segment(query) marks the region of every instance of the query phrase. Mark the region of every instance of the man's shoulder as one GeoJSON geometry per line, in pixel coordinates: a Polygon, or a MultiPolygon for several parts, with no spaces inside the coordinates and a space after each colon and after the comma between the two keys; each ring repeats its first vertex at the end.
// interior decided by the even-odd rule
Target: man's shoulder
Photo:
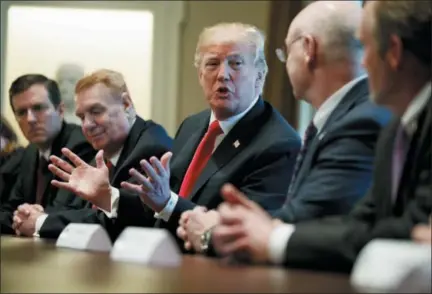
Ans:
{"type": "Polygon", "coordinates": [[[145,120],[137,116],[137,119],[133,128],[131,131],[139,133],[138,137],[137,144],[152,145],[167,145],[168,147],[172,145],[172,138],[168,134],[163,126],[151,120],[145,120]]]}

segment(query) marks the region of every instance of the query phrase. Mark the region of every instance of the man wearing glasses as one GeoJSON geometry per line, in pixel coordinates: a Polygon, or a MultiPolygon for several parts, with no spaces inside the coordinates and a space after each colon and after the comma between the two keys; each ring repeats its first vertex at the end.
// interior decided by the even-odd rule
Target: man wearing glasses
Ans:
{"type": "MultiPolygon", "coordinates": [[[[279,58],[285,65],[293,90],[294,96],[312,105],[316,110],[316,114],[307,128],[288,191],[286,201],[282,208],[271,214],[273,217],[287,223],[295,223],[325,216],[347,214],[358,200],[364,196],[371,182],[375,147],[380,130],[390,120],[390,113],[382,108],[378,107],[369,101],[368,79],[364,74],[361,64],[362,47],[355,35],[361,15],[361,8],[359,4],[351,1],[317,1],[308,6],[293,20],[285,40],[285,48],[276,51],[279,58]]],[[[198,224],[210,213],[197,211],[184,214],[181,228],[178,233],[187,242],[195,244],[195,250],[199,250],[200,231],[193,228],[202,228],[198,224]]]]}
{"type": "MultiPolygon", "coordinates": [[[[48,170],[49,156],[54,155],[61,156],[61,148],[66,147],[79,154],[82,159],[88,162],[94,157],[95,152],[83,135],[79,126],[64,122],[64,108],[58,86],[56,82],[40,74],[29,74],[18,77],[12,84],[9,90],[9,97],[11,106],[21,130],[30,144],[26,147],[18,176],[15,183],[7,183],[14,186],[9,195],[1,195],[1,199],[7,199],[0,207],[1,233],[13,233],[20,234],[22,221],[18,215],[12,215],[19,206],[30,214],[30,210],[36,210],[40,213],[47,209],[54,209],[60,205],[67,206],[72,199],[65,199],[61,201],[55,197],[58,189],[49,184],[54,175],[48,170]],[[23,203],[36,204],[23,207],[23,203]]],[[[36,222],[36,216],[33,221],[36,222]]]]}

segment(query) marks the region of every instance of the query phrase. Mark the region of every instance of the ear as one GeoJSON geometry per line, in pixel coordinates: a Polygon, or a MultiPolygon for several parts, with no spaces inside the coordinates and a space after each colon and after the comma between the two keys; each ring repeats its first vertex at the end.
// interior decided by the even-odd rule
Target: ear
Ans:
{"type": "Polygon", "coordinates": [[[65,106],[63,100],[57,107],[57,111],[60,115],[63,119],[64,118],[65,106]]]}
{"type": "Polygon", "coordinates": [[[385,58],[391,69],[394,70],[400,69],[402,62],[403,49],[403,45],[401,39],[397,36],[393,34],[390,37],[388,44],[388,49],[385,55],[385,58]]]}
{"type": "Polygon", "coordinates": [[[256,91],[261,91],[263,90],[264,82],[264,74],[262,70],[259,70],[257,74],[256,83],[255,85],[256,91]]]}
{"type": "Polygon", "coordinates": [[[303,41],[304,59],[307,65],[310,69],[315,67],[317,52],[317,44],[315,38],[310,35],[306,35],[303,39],[303,41]]]}
{"type": "Polygon", "coordinates": [[[131,105],[132,107],[132,103],[129,93],[125,92],[124,91],[121,95],[121,100],[125,110],[129,108],[131,105]]]}

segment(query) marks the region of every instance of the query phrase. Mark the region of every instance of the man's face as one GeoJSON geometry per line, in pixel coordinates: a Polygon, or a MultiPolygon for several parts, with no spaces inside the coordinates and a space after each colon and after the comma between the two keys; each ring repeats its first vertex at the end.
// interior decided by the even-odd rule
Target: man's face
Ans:
{"type": "Polygon", "coordinates": [[[49,98],[48,92],[44,85],[39,84],[35,84],[25,91],[12,97],[12,103],[16,119],[22,132],[28,141],[37,145],[43,148],[48,147],[61,130],[63,118],[63,105],[59,105],[56,109],[49,98]]]}
{"type": "Polygon", "coordinates": [[[311,82],[310,75],[305,58],[304,49],[302,45],[303,41],[303,36],[299,35],[298,33],[294,33],[294,29],[290,29],[285,40],[286,60],[286,70],[293,89],[293,94],[296,99],[305,99],[307,95],[307,90],[309,89],[311,82]]]}
{"type": "Polygon", "coordinates": [[[374,11],[376,3],[368,1],[365,6],[359,31],[359,37],[364,46],[364,54],[362,63],[368,73],[369,79],[370,94],[371,98],[375,103],[383,105],[388,105],[388,100],[391,96],[391,92],[394,84],[392,81],[394,77],[393,73],[386,59],[386,56],[382,57],[379,51],[379,47],[374,33],[375,19],[375,11],[374,11]]]}
{"type": "Polygon", "coordinates": [[[262,77],[255,65],[254,60],[253,48],[244,44],[238,43],[223,43],[210,45],[202,48],[202,57],[199,69],[199,80],[208,103],[218,119],[226,119],[247,109],[259,93],[262,77]]]}
{"type": "Polygon", "coordinates": [[[128,135],[130,128],[130,124],[126,112],[126,108],[132,106],[128,101],[124,101],[119,97],[115,97],[109,88],[102,84],[97,84],[85,90],[76,95],[76,115],[81,119],[82,125],[82,130],[88,142],[97,150],[103,149],[106,153],[114,152],[123,145],[128,135]]]}

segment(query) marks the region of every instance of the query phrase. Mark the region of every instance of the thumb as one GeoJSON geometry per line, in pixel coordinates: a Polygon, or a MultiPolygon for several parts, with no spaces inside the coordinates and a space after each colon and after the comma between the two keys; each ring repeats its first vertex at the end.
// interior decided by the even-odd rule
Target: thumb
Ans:
{"type": "Polygon", "coordinates": [[[234,204],[243,206],[249,209],[255,209],[257,208],[255,203],[247,198],[245,194],[244,194],[231,184],[226,184],[221,188],[221,193],[226,202],[231,203],[229,204],[234,204]]]}
{"type": "Polygon", "coordinates": [[[165,170],[168,172],[170,171],[170,161],[172,157],[172,152],[166,152],[161,158],[161,163],[165,170]]]}
{"type": "Polygon", "coordinates": [[[96,167],[99,168],[97,169],[102,168],[106,166],[103,156],[103,150],[100,150],[96,155],[95,159],[96,161],[96,167]]]}
{"type": "Polygon", "coordinates": [[[39,212],[44,212],[44,208],[40,205],[38,204],[34,204],[33,207],[39,212]]]}

